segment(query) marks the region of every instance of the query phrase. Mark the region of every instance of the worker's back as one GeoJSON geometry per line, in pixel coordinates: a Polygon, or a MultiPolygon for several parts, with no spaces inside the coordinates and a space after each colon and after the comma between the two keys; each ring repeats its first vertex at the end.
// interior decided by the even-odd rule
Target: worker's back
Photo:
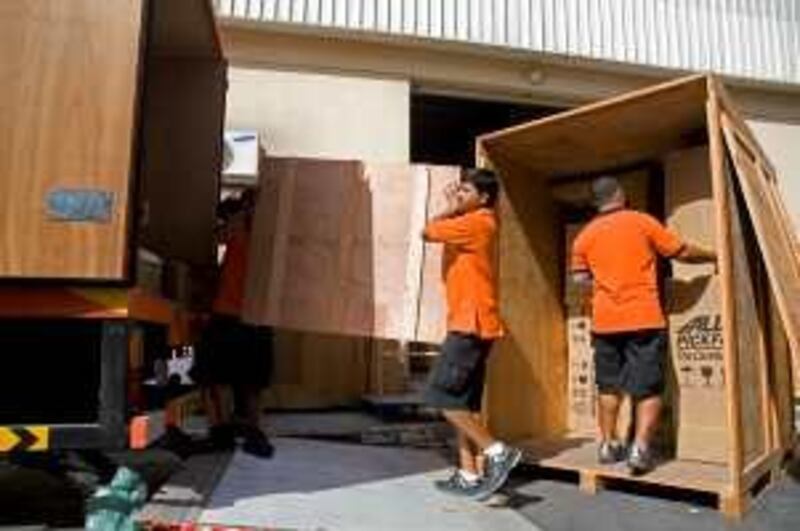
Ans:
{"type": "Polygon", "coordinates": [[[598,215],[578,236],[573,247],[573,271],[585,270],[591,273],[594,283],[593,308],[593,331],[605,333],[664,328],[665,321],[659,298],[656,264],[658,255],[673,256],[680,251],[682,244],[677,236],[668,231],[650,215],[627,209],[620,209],[598,215]]]}

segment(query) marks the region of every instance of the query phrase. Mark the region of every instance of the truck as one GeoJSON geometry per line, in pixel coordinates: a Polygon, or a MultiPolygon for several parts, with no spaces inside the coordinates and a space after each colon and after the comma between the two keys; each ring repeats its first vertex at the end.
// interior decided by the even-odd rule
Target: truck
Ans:
{"type": "Polygon", "coordinates": [[[180,422],[181,405],[192,399],[191,386],[165,378],[164,367],[188,350],[194,316],[203,306],[208,277],[216,264],[215,213],[218,198],[226,88],[226,65],[210,0],[20,0],[0,6],[0,219],[0,347],[4,361],[0,376],[0,456],[14,459],[30,453],[101,452],[144,447],[168,425],[180,422]]]}

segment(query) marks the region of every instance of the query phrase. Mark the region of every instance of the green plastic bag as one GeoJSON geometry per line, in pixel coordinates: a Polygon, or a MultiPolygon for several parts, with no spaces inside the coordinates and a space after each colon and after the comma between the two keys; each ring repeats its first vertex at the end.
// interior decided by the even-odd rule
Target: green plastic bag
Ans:
{"type": "Polygon", "coordinates": [[[137,473],[125,467],[120,467],[109,485],[99,488],[87,503],[87,509],[85,527],[88,531],[137,531],[141,528],[133,519],[133,513],[144,505],[147,494],[147,488],[145,483],[137,473]]]}

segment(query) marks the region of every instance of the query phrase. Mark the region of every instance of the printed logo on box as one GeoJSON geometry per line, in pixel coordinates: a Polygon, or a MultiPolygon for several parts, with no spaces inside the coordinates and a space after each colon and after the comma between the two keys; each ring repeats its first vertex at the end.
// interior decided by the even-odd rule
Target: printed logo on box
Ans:
{"type": "Polygon", "coordinates": [[[676,362],[678,366],[680,384],[685,387],[697,387],[720,388],[724,386],[725,378],[723,363],[723,340],[721,315],[717,314],[696,316],[678,329],[675,345],[676,349],[676,362]]]}

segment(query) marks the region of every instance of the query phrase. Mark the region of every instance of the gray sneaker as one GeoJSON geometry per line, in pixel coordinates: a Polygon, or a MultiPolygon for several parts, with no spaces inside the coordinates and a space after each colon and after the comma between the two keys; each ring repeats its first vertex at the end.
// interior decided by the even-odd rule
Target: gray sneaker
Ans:
{"type": "Polygon", "coordinates": [[[465,479],[458,470],[455,470],[451,476],[445,480],[437,480],[433,483],[437,490],[456,496],[471,497],[476,495],[482,491],[482,480],[470,482],[465,479]]]}
{"type": "Polygon", "coordinates": [[[633,475],[636,476],[645,474],[651,471],[655,468],[655,460],[653,455],[650,451],[633,444],[628,457],[628,467],[633,475]]]}
{"type": "Polygon", "coordinates": [[[618,441],[604,441],[600,443],[598,450],[598,462],[605,465],[614,464],[625,460],[626,454],[624,445],[618,441]]]}
{"type": "Polygon", "coordinates": [[[502,453],[495,456],[487,457],[485,475],[484,479],[481,483],[481,489],[479,493],[475,495],[475,499],[479,501],[486,501],[505,484],[511,471],[515,468],[522,458],[522,452],[518,449],[506,446],[502,453]]]}

